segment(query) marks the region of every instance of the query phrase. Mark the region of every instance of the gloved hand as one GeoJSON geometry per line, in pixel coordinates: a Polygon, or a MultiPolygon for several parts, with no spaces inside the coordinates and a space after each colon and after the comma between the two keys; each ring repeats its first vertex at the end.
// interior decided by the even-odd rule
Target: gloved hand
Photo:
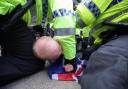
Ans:
{"type": "Polygon", "coordinates": [[[74,68],[72,64],[68,64],[64,65],[64,68],[66,72],[70,72],[74,70],[74,68]]]}
{"type": "Polygon", "coordinates": [[[74,71],[76,67],[75,58],[71,60],[65,59],[64,66],[65,72],[73,72],[74,71]]]}

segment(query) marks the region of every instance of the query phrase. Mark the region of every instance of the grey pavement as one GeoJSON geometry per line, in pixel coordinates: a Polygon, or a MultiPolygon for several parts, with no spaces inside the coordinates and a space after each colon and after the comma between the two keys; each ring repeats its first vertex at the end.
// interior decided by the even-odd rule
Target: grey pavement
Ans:
{"type": "Polygon", "coordinates": [[[77,82],[71,81],[58,81],[49,79],[49,78],[45,70],[43,71],[41,71],[28,77],[21,79],[5,86],[1,88],[0,89],[81,89],[79,84],[77,82]]]}

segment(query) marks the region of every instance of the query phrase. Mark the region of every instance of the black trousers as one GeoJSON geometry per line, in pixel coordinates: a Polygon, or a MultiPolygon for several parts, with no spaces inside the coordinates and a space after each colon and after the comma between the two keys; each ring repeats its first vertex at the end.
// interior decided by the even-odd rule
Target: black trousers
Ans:
{"type": "Polygon", "coordinates": [[[110,41],[103,45],[93,53],[92,54],[89,59],[87,67],[84,72],[84,73],[79,82],[80,82],[82,89],[128,89],[128,35],[123,35],[121,36],[120,36],[116,39],[114,39],[110,41]]]}
{"type": "Polygon", "coordinates": [[[32,47],[33,43],[35,40],[34,34],[32,32],[22,20],[21,20],[14,24],[16,25],[12,27],[6,32],[4,32],[0,30],[0,44],[2,48],[1,50],[0,63],[0,86],[4,85],[15,80],[26,76],[34,73],[42,69],[43,69],[44,63],[44,62],[37,59],[33,54],[32,47]]]}

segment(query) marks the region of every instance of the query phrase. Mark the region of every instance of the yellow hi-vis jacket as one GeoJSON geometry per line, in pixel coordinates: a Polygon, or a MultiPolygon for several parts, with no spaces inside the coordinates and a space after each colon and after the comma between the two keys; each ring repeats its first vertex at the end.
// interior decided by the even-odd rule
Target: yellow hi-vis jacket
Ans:
{"type": "MultiPolygon", "coordinates": [[[[108,20],[115,23],[122,22],[127,22],[128,18],[128,0],[119,0],[121,1],[117,3],[108,9],[103,13],[98,17],[100,18],[96,18],[98,19],[94,22],[92,27],[93,27],[97,26],[101,24],[101,22],[108,20]]],[[[101,37],[100,39],[100,34],[103,32],[110,30],[114,30],[117,29],[118,31],[118,28],[110,26],[109,26],[104,25],[99,27],[94,31],[93,30],[92,35],[95,39],[94,44],[101,44],[103,39],[101,37]]]]}
{"type": "MultiPolygon", "coordinates": [[[[15,6],[22,5],[23,5],[27,3],[27,0],[0,0],[0,13],[1,15],[5,15],[9,13],[11,13],[11,11],[15,8],[17,7],[15,6]]],[[[36,12],[37,18],[36,25],[40,25],[42,21],[42,0],[36,0],[36,12]]],[[[31,23],[32,18],[31,15],[31,14],[29,9],[23,17],[23,20],[26,21],[26,22],[29,26],[31,23]]]]}
{"type": "Polygon", "coordinates": [[[84,27],[83,30],[83,35],[84,37],[88,37],[89,35],[89,33],[91,29],[90,25],[94,22],[101,13],[103,13],[113,0],[82,0],[81,4],[80,2],[76,9],[76,12],[78,16],[79,16],[82,23],[86,25],[85,29],[84,27]]]}
{"type": "Polygon", "coordinates": [[[83,27],[83,35],[84,37],[88,37],[91,31],[91,30],[95,29],[95,31],[91,33],[95,39],[94,43],[97,44],[101,44],[102,40],[99,36],[101,32],[105,31],[111,28],[112,30],[113,28],[114,27],[107,26],[103,26],[101,27],[100,25],[99,30],[96,26],[100,24],[102,22],[106,20],[110,17],[113,16],[115,17],[113,18],[112,22],[119,22],[125,19],[127,19],[127,15],[126,15],[127,13],[121,15],[117,17],[114,16],[115,15],[127,9],[128,7],[127,5],[128,1],[128,0],[83,0],[77,7],[77,11],[76,9],[77,14],[81,17],[80,18],[86,26],[85,27],[84,29],[83,27]]]}
{"type": "Polygon", "coordinates": [[[71,0],[49,0],[49,7],[51,10],[52,15],[53,19],[52,21],[53,23],[53,27],[55,34],[55,39],[57,39],[61,45],[65,59],[69,60],[73,60],[71,59],[75,58],[76,52],[76,48],[75,33],[75,24],[76,26],[75,14],[73,8],[73,1],[71,0]]]}

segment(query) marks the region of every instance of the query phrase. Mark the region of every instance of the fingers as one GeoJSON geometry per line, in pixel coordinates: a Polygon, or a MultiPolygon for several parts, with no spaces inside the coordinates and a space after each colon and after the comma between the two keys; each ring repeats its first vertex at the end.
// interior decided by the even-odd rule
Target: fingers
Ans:
{"type": "Polygon", "coordinates": [[[64,65],[64,68],[66,72],[70,72],[74,70],[73,65],[71,64],[68,64],[64,65]]]}

